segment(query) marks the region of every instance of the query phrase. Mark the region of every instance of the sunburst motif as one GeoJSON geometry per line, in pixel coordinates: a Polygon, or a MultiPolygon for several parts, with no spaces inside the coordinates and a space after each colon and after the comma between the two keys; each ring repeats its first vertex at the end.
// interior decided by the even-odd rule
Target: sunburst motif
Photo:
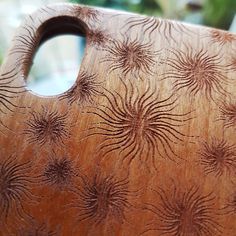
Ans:
{"type": "Polygon", "coordinates": [[[15,103],[14,99],[18,97],[20,93],[22,93],[26,91],[24,87],[25,86],[17,86],[13,85],[13,83],[17,74],[17,72],[16,68],[13,68],[12,70],[5,72],[3,72],[0,76],[0,114],[6,114],[7,111],[13,111],[13,109],[18,107],[15,103]]]}
{"type": "Polygon", "coordinates": [[[99,95],[102,93],[98,90],[101,88],[101,83],[97,81],[97,76],[94,74],[89,74],[88,72],[82,71],[79,75],[77,79],[76,84],[66,92],[59,97],[60,100],[67,100],[69,105],[72,105],[73,103],[77,103],[80,105],[82,105],[86,103],[93,103],[94,99],[94,97],[99,95]]]}
{"type": "Polygon", "coordinates": [[[71,208],[76,209],[77,213],[77,222],[82,222],[88,220],[92,224],[96,225],[101,224],[110,219],[115,220],[121,223],[125,220],[125,212],[130,206],[129,201],[128,178],[121,179],[117,179],[113,176],[103,176],[98,173],[90,179],[85,176],[81,176],[81,181],[80,185],[76,188],[74,192],[75,196],[72,203],[68,206],[71,208]]]}
{"type": "Polygon", "coordinates": [[[222,46],[229,43],[233,43],[235,41],[236,43],[236,37],[232,34],[231,33],[218,30],[211,30],[210,33],[211,42],[213,43],[217,43],[221,45],[222,46]]]}
{"type": "Polygon", "coordinates": [[[230,196],[228,199],[228,201],[226,205],[223,209],[224,213],[227,214],[232,214],[236,216],[236,192],[234,189],[234,191],[230,196]]]}
{"type": "Polygon", "coordinates": [[[229,70],[229,71],[236,72],[236,58],[234,55],[230,60],[230,61],[227,66],[229,70]]]}
{"type": "Polygon", "coordinates": [[[34,222],[34,224],[25,227],[20,229],[17,233],[16,236],[59,236],[58,232],[55,230],[50,230],[46,223],[41,223],[41,224],[34,222]]]}
{"type": "Polygon", "coordinates": [[[205,173],[208,174],[214,174],[217,176],[222,176],[225,172],[229,174],[233,173],[234,175],[236,172],[236,145],[227,143],[225,140],[213,139],[211,143],[204,142],[203,146],[199,152],[200,158],[200,163],[204,168],[205,173]]]}
{"type": "Polygon", "coordinates": [[[73,183],[73,178],[77,175],[73,161],[65,157],[57,158],[59,157],[52,157],[46,164],[44,168],[43,172],[40,176],[40,178],[44,184],[48,185],[57,189],[63,190],[63,189],[71,187],[73,183]]]}
{"type": "Polygon", "coordinates": [[[187,48],[186,51],[176,50],[172,50],[171,53],[174,57],[168,58],[166,62],[170,69],[168,72],[163,75],[163,79],[169,79],[173,80],[173,87],[175,91],[186,89],[189,94],[194,96],[200,93],[209,99],[215,99],[213,98],[216,94],[226,96],[228,93],[225,88],[228,83],[227,77],[224,75],[225,67],[221,64],[221,60],[219,55],[215,54],[211,55],[204,49],[198,50],[200,51],[195,51],[191,48],[187,48]]]}
{"type": "Polygon", "coordinates": [[[149,85],[143,93],[134,90],[132,83],[130,83],[130,89],[121,79],[124,89],[124,96],[120,95],[119,93],[107,91],[104,95],[107,105],[101,105],[87,112],[94,115],[101,120],[93,127],[89,128],[90,133],[87,136],[96,135],[104,136],[104,139],[100,146],[100,150],[104,152],[104,156],[109,153],[119,149],[119,155],[122,155],[122,161],[128,159],[130,163],[135,158],[139,158],[143,157],[146,161],[150,156],[155,167],[155,157],[160,156],[171,159],[179,156],[175,153],[173,145],[178,144],[178,145],[183,144],[186,135],[181,132],[181,126],[184,126],[191,118],[191,112],[182,113],[178,113],[174,111],[177,105],[177,98],[174,99],[172,95],[164,99],[160,99],[156,93],[156,91],[152,91],[149,85]]]}
{"type": "MultiPolygon", "coordinates": [[[[17,59],[16,67],[17,66],[21,66],[20,70],[22,70],[25,77],[28,76],[29,70],[31,66],[33,60],[33,56],[40,42],[40,37],[36,30],[33,26],[33,24],[31,25],[27,25],[22,27],[23,31],[20,36],[19,34],[15,39],[16,43],[15,47],[11,50],[10,54],[12,54],[16,55],[17,59]]],[[[33,21],[30,17],[29,19],[33,22],[33,21]]]]}
{"type": "Polygon", "coordinates": [[[233,127],[236,128],[236,103],[234,102],[223,102],[221,106],[220,107],[220,116],[218,120],[222,120],[224,123],[224,127],[227,128],[233,127]]]}
{"type": "Polygon", "coordinates": [[[108,54],[101,62],[109,62],[109,72],[116,70],[120,70],[124,76],[130,74],[139,76],[141,73],[146,74],[153,74],[152,68],[155,63],[155,57],[158,53],[152,49],[152,43],[141,43],[137,40],[132,40],[126,39],[122,41],[115,40],[110,44],[104,50],[108,52],[108,54]]]}
{"type": "Polygon", "coordinates": [[[150,39],[151,39],[153,35],[157,32],[158,32],[161,36],[162,34],[167,41],[167,43],[170,39],[177,43],[177,41],[175,37],[175,33],[178,34],[189,34],[193,32],[180,22],[157,18],[155,17],[143,17],[137,16],[139,17],[130,17],[126,23],[127,24],[123,27],[128,27],[127,32],[131,31],[133,28],[137,27],[141,27],[142,32],[145,36],[146,33],[150,39]]]}
{"type": "Polygon", "coordinates": [[[84,6],[74,5],[71,9],[72,14],[73,14],[79,18],[87,23],[93,22],[97,22],[99,19],[99,15],[100,15],[99,11],[96,10],[92,8],[84,6]]]}
{"type": "Polygon", "coordinates": [[[97,48],[104,47],[106,45],[109,40],[109,37],[107,33],[103,30],[96,29],[94,30],[89,30],[87,34],[87,40],[88,44],[94,46],[99,47],[97,48]]]}
{"type": "Polygon", "coordinates": [[[6,222],[11,218],[16,217],[17,220],[28,219],[30,218],[29,214],[25,210],[25,203],[33,203],[36,199],[31,192],[31,188],[33,183],[34,183],[33,179],[30,174],[31,172],[31,163],[27,162],[21,163],[17,161],[15,157],[11,156],[4,161],[2,156],[0,159],[0,222],[6,222]]]}
{"type": "Polygon", "coordinates": [[[70,135],[69,129],[70,125],[67,119],[68,115],[67,113],[61,114],[60,112],[56,111],[50,111],[45,108],[43,108],[41,112],[31,112],[31,116],[27,122],[26,123],[26,127],[23,133],[27,135],[27,140],[31,143],[35,143],[41,146],[45,144],[51,144],[49,145],[55,144],[57,145],[64,144],[64,142],[70,135]]]}
{"type": "Polygon", "coordinates": [[[184,190],[178,187],[172,188],[169,190],[165,190],[160,188],[158,191],[155,191],[159,197],[157,203],[150,203],[146,204],[146,209],[153,213],[154,218],[151,222],[146,225],[146,230],[142,233],[144,234],[151,231],[157,231],[160,233],[157,235],[180,236],[188,236],[192,235],[197,236],[206,236],[221,235],[221,228],[216,217],[216,212],[215,208],[214,203],[215,198],[212,193],[207,194],[203,194],[199,191],[198,187],[193,186],[192,188],[184,190]]]}

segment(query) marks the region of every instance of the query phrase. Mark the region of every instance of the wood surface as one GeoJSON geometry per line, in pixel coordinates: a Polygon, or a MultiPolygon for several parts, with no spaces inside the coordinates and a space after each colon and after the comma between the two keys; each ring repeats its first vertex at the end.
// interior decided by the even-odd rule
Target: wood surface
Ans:
{"type": "Polygon", "coordinates": [[[33,14],[27,17],[14,38],[11,48],[0,73],[0,235],[38,236],[71,235],[79,236],[90,235],[157,236],[161,235],[174,236],[236,236],[236,53],[236,36],[223,31],[150,17],[77,5],[62,4],[43,7],[33,14]],[[66,92],[57,96],[41,97],[26,88],[26,81],[36,50],[44,41],[53,36],[66,33],[82,34],[87,40],[85,53],[75,85],[66,92]]]}

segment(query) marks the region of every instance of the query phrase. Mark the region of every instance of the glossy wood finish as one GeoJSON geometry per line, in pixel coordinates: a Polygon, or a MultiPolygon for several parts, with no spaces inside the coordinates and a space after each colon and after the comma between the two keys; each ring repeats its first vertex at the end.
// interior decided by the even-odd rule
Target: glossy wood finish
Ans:
{"type": "Polygon", "coordinates": [[[0,173],[0,223],[1,235],[60,235],[64,236],[73,235],[139,235],[198,236],[235,235],[236,229],[236,89],[236,36],[222,31],[149,17],[81,6],[64,4],[44,7],[26,19],[15,36],[14,41],[0,73],[0,173]],[[51,97],[40,97],[26,89],[26,81],[33,55],[40,44],[57,33],[73,33],[85,35],[87,39],[86,51],[75,85],[65,93],[51,97]]]}

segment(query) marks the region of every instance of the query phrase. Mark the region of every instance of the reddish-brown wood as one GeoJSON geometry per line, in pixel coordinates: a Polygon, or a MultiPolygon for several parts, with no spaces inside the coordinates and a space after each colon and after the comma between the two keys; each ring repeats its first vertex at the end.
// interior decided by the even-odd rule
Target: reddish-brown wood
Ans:
{"type": "Polygon", "coordinates": [[[235,67],[236,36],[223,31],[166,20],[76,5],[63,4],[44,7],[28,17],[19,29],[0,73],[0,235],[51,235],[94,235],[124,235],[213,236],[234,236],[236,231],[236,89],[235,67]],[[60,33],[72,33],[84,35],[87,39],[85,55],[75,85],[65,93],[50,97],[40,97],[27,90],[26,83],[27,77],[36,49],[47,39],[60,33]]]}

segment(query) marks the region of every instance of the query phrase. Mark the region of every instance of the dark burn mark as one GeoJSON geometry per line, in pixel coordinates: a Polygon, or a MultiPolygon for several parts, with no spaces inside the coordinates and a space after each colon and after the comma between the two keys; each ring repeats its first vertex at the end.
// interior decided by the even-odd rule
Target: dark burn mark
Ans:
{"type": "Polygon", "coordinates": [[[45,108],[43,108],[41,112],[31,112],[31,116],[27,122],[26,123],[26,127],[23,133],[27,135],[27,140],[31,143],[35,143],[41,146],[45,144],[54,144],[58,145],[63,144],[66,139],[70,137],[70,133],[68,130],[69,127],[67,119],[68,115],[67,113],[62,114],[57,111],[50,111],[45,108]]]}
{"type": "Polygon", "coordinates": [[[166,63],[170,68],[168,72],[163,75],[165,77],[162,79],[169,79],[174,80],[173,85],[173,90],[178,91],[186,88],[186,92],[191,95],[194,96],[200,93],[206,97],[206,98],[214,100],[214,97],[216,94],[225,96],[229,93],[224,88],[228,83],[227,77],[224,75],[225,67],[221,65],[221,60],[219,55],[210,55],[206,50],[202,49],[196,52],[189,47],[186,51],[172,50],[171,53],[174,57],[172,59],[171,57],[167,59],[166,63]]]}
{"type": "Polygon", "coordinates": [[[74,192],[75,197],[69,207],[76,209],[77,213],[76,218],[78,222],[82,222],[87,220],[95,225],[102,224],[106,221],[112,219],[117,221],[121,224],[125,219],[125,211],[130,207],[129,200],[128,179],[117,179],[113,176],[101,176],[101,174],[96,174],[93,178],[89,179],[85,176],[81,176],[81,183],[74,192]]]}
{"type": "Polygon", "coordinates": [[[228,199],[226,206],[223,208],[223,212],[224,214],[228,214],[231,215],[231,214],[236,216],[236,194],[235,185],[234,187],[234,192],[232,193],[228,199]]]}
{"type": "Polygon", "coordinates": [[[152,49],[152,43],[141,43],[136,40],[132,40],[126,39],[122,41],[114,41],[110,44],[104,50],[108,52],[108,55],[101,62],[109,62],[109,72],[117,70],[120,70],[125,77],[128,74],[137,75],[138,77],[141,73],[148,74],[153,74],[152,69],[155,63],[155,57],[158,53],[152,49]]]}
{"type": "Polygon", "coordinates": [[[228,66],[231,71],[236,72],[236,57],[232,57],[231,60],[231,61],[228,66]]]}
{"type": "Polygon", "coordinates": [[[44,6],[38,10],[40,12],[44,14],[45,14],[45,13],[50,15],[55,14],[56,10],[55,8],[48,6],[44,6]]]}
{"type": "Polygon", "coordinates": [[[146,209],[153,214],[153,220],[146,225],[146,229],[142,234],[152,231],[158,231],[160,235],[183,236],[195,235],[202,236],[206,236],[221,235],[221,228],[216,217],[215,202],[214,204],[215,198],[212,193],[206,194],[201,194],[198,188],[194,186],[189,189],[183,190],[181,188],[177,187],[171,190],[160,189],[154,192],[159,196],[157,203],[150,203],[146,204],[146,209]]]}
{"type": "Polygon", "coordinates": [[[100,15],[99,11],[95,10],[95,9],[83,6],[74,5],[71,9],[71,12],[76,16],[87,23],[93,22],[91,23],[93,23],[98,21],[99,19],[99,15],[100,15]]]}
{"type": "Polygon", "coordinates": [[[1,157],[0,164],[0,220],[5,222],[11,218],[15,219],[15,216],[19,220],[23,220],[30,217],[26,212],[24,207],[26,203],[32,202],[35,198],[31,192],[31,187],[34,182],[30,174],[31,172],[31,163],[27,162],[21,163],[17,161],[15,157],[10,156],[9,158],[4,161],[1,157]]]}
{"type": "Polygon", "coordinates": [[[220,115],[218,119],[224,122],[224,126],[225,128],[236,127],[236,103],[234,102],[223,102],[221,106],[219,107],[220,109],[220,115]]]}
{"type": "Polygon", "coordinates": [[[76,175],[73,163],[71,160],[66,157],[58,158],[55,157],[50,160],[47,163],[42,174],[41,178],[43,183],[50,186],[57,188],[62,189],[69,187],[72,183],[73,179],[76,175]]]}
{"type": "Polygon", "coordinates": [[[180,22],[157,18],[155,17],[130,17],[124,27],[128,27],[127,32],[131,31],[132,29],[136,27],[140,27],[142,31],[141,32],[145,35],[147,34],[150,40],[157,31],[160,35],[163,35],[167,43],[170,39],[177,43],[177,41],[175,35],[179,34],[183,35],[184,34],[188,34],[188,35],[193,32],[180,22]]]}
{"type": "Polygon", "coordinates": [[[53,230],[49,229],[49,228],[46,223],[42,223],[40,224],[35,222],[29,226],[23,227],[21,228],[23,229],[18,230],[17,236],[59,236],[57,230],[53,230]]]}
{"type": "Polygon", "coordinates": [[[106,32],[102,30],[96,29],[94,30],[89,30],[87,34],[87,41],[89,45],[99,47],[97,48],[103,47],[107,46],[106,45],[110,40],[110,38],[106,32]]]}
{"type": "Polygon", "coordinates": [[[90,74],[84,71],[82,71],[79,75],[77,79],[76,84],[65,93],[60,96],[59,99],[62,100],[67,100],[69,105],[72,105],[73,103],[77,103],[80,105],[82,105],[86,103],[93,103],[95,97],[101,94],[99,90],[101,86],[101,83],[97,82],[97,76],[94,74],[90,74]]]}
{"type": "MultiPolygon", "coordinates": [[[[12,49],[13,50],[9,53],[15,55],[17,58],[16,67],[20,66],[23,68],[20,68],[23,72],[24,77],[27,77],[33,60],[33,56],[40,43],[40,38],[41,38],[39,34],[36,30],[33,25],[27,25],[26,25],[21,28],[24,30],[21,35],[16,36],[15,40],[16,42],[16,46],[12,49]]],[[[33,21],[32,17],[28,19],[32,21],[33,23],[33,21]]]]}
{"type": "Polygon", "coordinates": [[[211,30],[210,33],[211,42],[213,43],[217,43],[221,45],[222,46],[229,43],[234,43],[232,42],[236,41],[236,37],[232,34],[228,32],[224,31],[216,30],[211,30]]]}
{"type": "Polygon", "coordinates": [[[17,75],[16,68],[13,68],[12,70],[5,72],[3,72],[0,76],[0,114],[6,114],[7,111],[9,111],[13,112],[13,108],[14,109],[18,107],[15,103],[14,99],[16,99],[19,95],[21,93],[25,92],[25,90],[24,86],[19,86],[13,85],[16,75],[17,75]]]}
{"type": "Polygon", "coordinates": [[[227,143],[225,140],[213,139],[212,140],[212,141],[208,143],[209,142],[204,142],[202,147],[200,151],[199,152],[200,158],[199,162],[204,168],[204,172],[207,174],[213,174],[217,177],[221,176],[225,173],[229,174],[233,174],[236,173],[236,145],[227,143]]]}
{"type": "Polygon", "coordinates": [[[124,90],[124,97],[117,92],[111,92],[107,90],[104,94],[106,101],[106,105],[101,105],[91,110],[87,113],[91,114],[100,119],[93,127],[89,128],[89,132],[88,136],[99,135],[104,137],[103,141],[99,147],[103,154],[104,158],[107,154],[119,149],[119,155],[122,155],[122,161],[128,159],[129,163],[136,158],[144,158],[146,162],[150,156],[154,167],[156,157],[159,156],[173,160],[174,157],[178,157],[174,150],[173,145],[178,144],[178,145],[183,144],[185,136],[191,138],[180,131],[181,127],[185,125],[187,121],[191,120],[191,112],[183,113],[178,113],[174,111],[177,105],[177,98],[174,98],[173,95],[161,100],[156,94],[156,90],[152,91],[150,84],[142,94],[138,89],[136,91],[130,82],[130,88],[121,80],[123,85],[121,90],[124,90]]]}

